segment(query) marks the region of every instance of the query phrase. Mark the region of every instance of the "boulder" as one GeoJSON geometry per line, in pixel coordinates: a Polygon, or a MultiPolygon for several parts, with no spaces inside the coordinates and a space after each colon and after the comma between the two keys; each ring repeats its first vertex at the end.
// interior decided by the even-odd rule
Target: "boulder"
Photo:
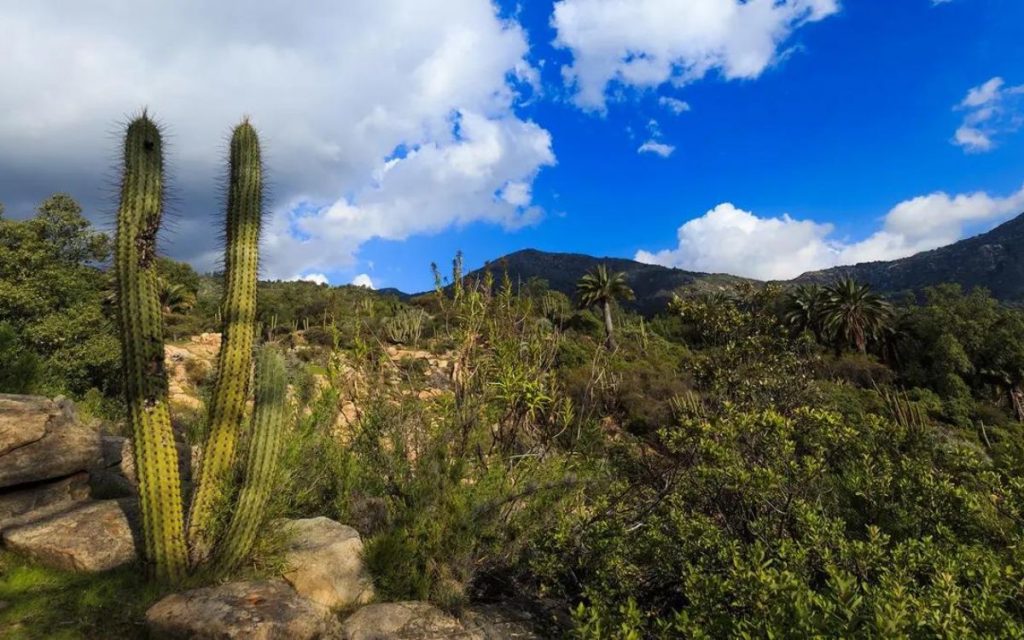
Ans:
{"type": "Polygon", "coordinates": [[[89,474],[81,472],[67,477],[52,481],[47,481],[0,490],[0,532],[7,528],[21,525],[36,521],[73,507],[88,499],[89,495],[89,474]]]}
{"type": "Polygon", "coordinates": [[[284,550],[287,569],[283,576],[300,595],[333,609],[348,607],[354,604],[364,604],[372,600],[374,594],[371,579],[362,562],[363,545],[357,530],[324,517],[287,521],[284,525],[288,538],[284,550]]]}
{"type": "Polygon", "coordinates": [[[79,422],[70,401],[61,399],[51,400],[37,396],[0,394],[0,488],[58,478],[102,466],[102,454],[99,432],[79,422]]]}
{"type": "Polygon", "coordinates": [[[342,624],[342,639],[347,640],[477,640],[481,637],[466,630],[458,620],[426,602],[410,601],[372,604],[361,608],[346,619],[342,624]]]}
{"type": "Polygon", "coordinates": [[[38,521],[4,530],[2,536],[5,547],[30,557],[43,565],[63,570],[93,572],[103,571],[136,561],[138,542],[136,536],[138,517],[137,505],[130,501],[105,500],[88,502],[38,521]]]}
{"type": "Polygon", "coordinates": [[[461,622],[471,636],[480,640],[541,640],[542,636],[537,633],[538,623],[534,616],[527,612],[514,609],[501,605],[485,604],[483,605],[471,605],[464,610],[461,615],[461,622]]]}
{"type": "Polygon", "coordinates": [[[328,608],[299,596],[288,584],[280,580],[262,581],[237,582],[193,590],[167,596],[152,606],[146,613],[146,622],[152,638],[163,639],[228,640],[232,639],[263,640],[277,639],[300,640],[339,638],[340,625],[328,608]]]}

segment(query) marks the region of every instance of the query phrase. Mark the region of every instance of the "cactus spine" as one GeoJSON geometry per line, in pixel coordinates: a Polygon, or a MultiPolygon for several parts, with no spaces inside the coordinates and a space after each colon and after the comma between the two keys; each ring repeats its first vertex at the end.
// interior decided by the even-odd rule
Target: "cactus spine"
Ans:
{"type": "Polygon", "coordinates": [[[123,174],[117,222],[115,267],[120,305],[120,327],[126,396],[132,430],[143,524],[145,556],[155,577],[164,581],[178,581],[185,575],[187,560],[183,526],[183,512],[177,456],[168,409],[161,312],[159,303],[155,256],[157,231],[161,220],[163,201],[163,167],[161,135],[157,126],[144,114],[129,125],[124,144],[123,174]]]}
{"type": "Polygon", "coordinates": [[[258,138],[255,130],[247,120],[235,128],[230,145],[230,165],[226,224],[224,313],[222,339],[209,415],[210,434],[203,455],[198,477],[199,481],[189,514],[188,529],[192,563],[202,563],[211,552],[213,517],[226,493],[234,460],[247,397],[252,364],[252,354],[255,331],[258,243],[262,214],[262,168],[258,138]]]}
{"type": "Polygon", "coordinates": [[[239,494],[230,524],[218,547],[217,562],[220,570],[227,571],[235,568],[243,561],[253,545],[273,484],[281,451],[286,403],[286,379],[284,363],[279,353],[265,346],[257,358],[255,381],[255,393],[256,405],[248,450],[245,483],[239,494]]]}
{"type": "Polygon", "coordinates": [[[280,355],[266,348],[260,357],[252,435],[249,444],[246,484],[239,493],[239,502],[224,538],[215,542],[211,529],[214,512],[231,493],[230,482],[240,428],[244,421],[256,327],[255,322],[258,243],[262,209],[262,172],[257,134],[247,120],[236,128],[232,140],[226,241],[226,291],[223,303],[223,339],[210,415],[211,427],[190,511],[187,537],[177,455],[168,409],[161,309],[159,304],[155,252],[163,204],[163,161],[159,128],[144,114],[129,125],[125,140],[123,174],[117,224],[116,265],[126,395],[135,451],[143,523],[145,556],[156,578],[173,583],[184,579],[190,567],[205,563],[214,547],[221,556],[215,566],[228,570],[242,561],[252,546],[271,488],[280,452],[285,410],[285,369],[280,355]]]}

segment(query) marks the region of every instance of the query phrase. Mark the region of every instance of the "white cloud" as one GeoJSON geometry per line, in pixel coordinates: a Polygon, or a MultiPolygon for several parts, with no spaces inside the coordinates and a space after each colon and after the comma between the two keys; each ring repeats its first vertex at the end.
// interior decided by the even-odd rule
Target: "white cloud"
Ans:
{"type": "Polygon", "coordinates": [[[352,285],[371,289],[375,289],[374,283],[371,278],[368,274],[363,273],[355,276],[351,282],[352,285]]]}
{"type": "Polygon", "coordinates": [[[655,154],[663,158],[667,158],[674,152],[675,148],[673,145],[665,144],[652,139],[643,143],[638,149],[638,153],[650,153],[655,154]]]}
{"type": "Polygon", "coordinates": [[[557,32],[555,45],[571,50],[573,62],[562,70],[564,79],[576,89],[575,101],[581,107],[594,110],[604,109],[606,89],[613,83],[650,89],[669,81],[679,86],[699,79],[716,70],[726,79],[755,78],[782,56],[780,49],[795,30],[806,24],[824,19],[840,10],[837,0],[633,0],[559,0],[555,5],[552,23],[557,32]]]}
{"type": "MultiPolygon", "coordinates": [[[[0,93],[0,172],[12,185],[29,184],[99,194],[117,149],[115,121],[145,105],[169,127],[169,166],[180,207],[171,253],[211,266],[218,222],[191,212],[215,210],[225,132],[246,113],[260,129],[275,200],[266,238],[265,275],[278,278],[348,266],[361,243],[373,237],[397,239],[480,220],[515,227],[540,218],[529,189],[539,169],[554,162],[549,132],[515,114],[515,104],[537,84],[537,72],[526,62],[527,38],[517,21],[501,19],[489,0],[356,0],[344,3],[315,0],[283,13],[278,3],[256,0],[239,12],[233,5],[189,0],[172,3],[142,2],[130,12],[114,0],[85,3],[1,3],[0,86],[18,88],[0,93]]],[[[19,196],[5,194],[9,204],[19,196]]]]}
{"type": "Polygon", "coordinates": [[[992,224],[1024,211],[1024,186],[1007,197],[994,197],[982,192],[954,195],[938,192],[900,202],[886,214],[882,228],[860,242],[848,242],[832,237],[833,228],[830,224],[792,218],[788,215],[777,217],[760,217],[726,202],[678,227],[676,248],[654,252],[638,251],[634,259],[642,262],[705,272],[721,272],[762,279],[788,279],[805,272],[841,265],[880,260],[892,260],[951,243],[963,237],[965,229],[977,224],[992,224]]]}
{"type": "Polygon", "coordinates": [[[955,132],[952,142],[961,147],[968,153],[979,153],[989,151],[996,146],[996,137],[1016,131],[1024,124],[1024,85],[1006,87],[1003,77],[994,77],[981,85],[970,89],[965,97],[954,109],[965,112],[961,125],[955,132]]]}
{"type": "Polygon", "coordinates": [[[676,98],[665,96],[659,97],[659,104],[677,115],[691,110],[691,105],[687,102],[676,98]]]}
{"type": "Polygon", "coordinates": [[[329,279],[324,273],[310,273],[309,274],[301,275],[290,279],[294,281],[302,281],[311,282],[320,285],[325,285],[329,284],[329,279]]]}

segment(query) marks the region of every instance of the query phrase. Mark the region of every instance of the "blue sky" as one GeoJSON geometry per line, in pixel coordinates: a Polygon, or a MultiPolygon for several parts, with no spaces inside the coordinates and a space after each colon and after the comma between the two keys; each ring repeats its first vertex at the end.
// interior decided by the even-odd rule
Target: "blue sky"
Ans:
{"type": "Polygon", "coordinates": [[[275,191],[265,253],[268,277],[323,277],[339,285],[363,273],[377,286],[419,291],[430,285],[429,262],[447,263],[460,248],[471,266],[525,247],[627,257],[687,268],[775,279],[837,264],[910,255],[992,226],[1024,210],[1024,3],[1019,0],[793,0],[741,3],[736,0],[537,1],[491,5],[484,0],[354,2],[341,14],[329,3],[281,18],[270,3],[240,17],[233,4],[210,15],[196,2],[172,10],[144,4],[138,24],[119,29],[85,13],[68,15],[0,0],[0,13],[21,37],[0,45],[0,59],[26,61],[27,68],[0,65],[3,86],[26,86],[21,97],[0,97],[0,200],[16,215],[47,192],[70,189],[99,220],[104,204],[96,157],[111,158],[111,123],[141,103],[164,115],[173,135],[170,161],[178,189],[176,231],[166,239],[167,252],[206,268],[216,262],[210,218],[216,214],[213,180],[224,132],[238,112],[251,113],[263,133],[275,191]],[[167,46],[135,40],[128,30],[157,22],[168,35],[167,46]],[[57,111],[30,98],[65,91],[72,106],[57,111]],[[79,85],[52,71],[63,60],[85,76],[79,85]],[[45,68],[33,68],[37,47],[49,45],[45,68]],[[114,66],[127,65],[128,80],[112,80],[114,66]],[[44,142],[66,130],[65,147],[44,142]],[[32,148],[28,159],[2,150],[32,148]]]}

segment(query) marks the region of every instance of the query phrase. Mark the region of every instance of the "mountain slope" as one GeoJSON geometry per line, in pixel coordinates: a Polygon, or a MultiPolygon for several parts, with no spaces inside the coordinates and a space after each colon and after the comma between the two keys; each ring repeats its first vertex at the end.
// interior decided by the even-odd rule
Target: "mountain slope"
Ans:
{"type": "Polygon", "coordinates": [[[864,263],[805,273],[792,281],[798,283],[826,283],[845,275],[866,283],[879,291],[891,294],[909,291],[919,291],[927,287],[946,282],[959,283],[966,289],[985,287],[997,298],[1006,302],[1024,302],[1024,213],[985,233],[942,247],[897,260],[864,263]]]}
{"type": "Polygon", "coordinates": [[[576,283],[584,273],[599,264],[606,264],[611,272],[625,272],[629,284],[636,294],[636,302],[627,305],[643,313],[652,313],[663,310],[673,291],[682,286],[695,285],[712,290],[732,287],[749,279],[728,275],[693,272],[642,263],[622,258],[601,258],[580,254],[543,252],[532,248],[512,253],[493,261],[483,268],[470,273],[468,277],[480,277],[486,269],[490,269],[497,279],[507,269],[512,282],[526,282],[532,278],[539,278],[547,281],[550,288],[574,298],[576,283]]]}

